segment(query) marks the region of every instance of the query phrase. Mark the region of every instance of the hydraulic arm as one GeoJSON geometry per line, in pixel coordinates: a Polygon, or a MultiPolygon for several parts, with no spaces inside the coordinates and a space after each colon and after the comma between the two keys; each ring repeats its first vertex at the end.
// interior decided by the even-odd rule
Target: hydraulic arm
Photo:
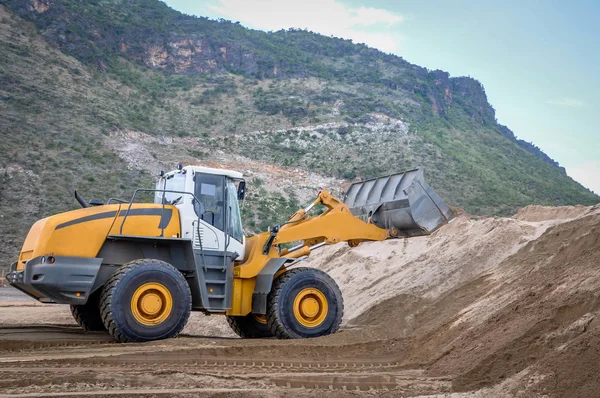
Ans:
{"type": "Polygon", "coordinates": [[[280,249],[280,256],[296,258],[310,254],[310,250],[323,245],[329,245],[341,242],[348,242],[350,246],[355,246],[364,241],[381,241],[398,235],[397,228],[385,229],[361,220],[353,215],[347,205],[334,197],[326,190],[321,190],[314,201],[305,209],[300,209],[281,227],[274,238],[272,244],[277,245],[297,241],[303,241],[303,243],[290,249],[280,249]],[[326,210],[321,214],[314,216],[309,215],[310,210],[318,204],[325,206],[326,210]]]}
{"type": "Polygon", "coordinates": [[[286,223],[272,231],[263,252],[267,254],[271,245],[277,245],[301,240],[303,243],[290,249],[280,249],[279,255],[292,258],[297,258],[310,254],[310,250],[320,246],[346,241],[353,247],[364,241],[379,241],[400,236],[409,237],[429,234],[448,221],[452,216],[452,211],[424,180],[422,169],[417,169],[356,183],[348,189],[343,203],[325,190],[320,191],[316,199],[306,209],[302,209],[295,213],[286,223]],[[310,217],[307,213],[315,206],[320,204],[326,207],[325,213],[310,217]]]}

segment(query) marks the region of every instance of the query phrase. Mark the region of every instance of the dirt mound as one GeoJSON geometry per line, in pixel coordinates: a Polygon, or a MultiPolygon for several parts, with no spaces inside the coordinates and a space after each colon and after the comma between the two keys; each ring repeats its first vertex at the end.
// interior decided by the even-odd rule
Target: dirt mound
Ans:
{"type": "Polygon", "coordinates": [[[346,305],[346,323],[374,305],[394,296],[403,295],[415,295],[429,299],[434,299],[453,288],[474,278],[496,267],[507,258],[514,254],[526,244],[536,239],[550,227],[565,221],[552,219],[541,222],[531,222],[513,218],[471,218],[467,215],[461,215],[430,236],[380,242],[367,242],[352,250],[345,244],[340,244],[315,253],[310,259],[303,263],[320,268],[332,275],[342,289],[346,305]]]}
{"type": "MultiPolygon", "coordinates": [[[[433,373],[457,372],[461,375],[456,378],[455,389],[468,390],[497,383],[527,369],[529,379],[538,381],[528,388],[545,393],[555,393],[561,388],[569,390],[569,396],[578,396],[586,382],[581,373],[561,364],[563,353],[571,351],[571,344],[579,345],[576,340],[596,339],[599,328],[600,292],[600,215],[597,214],[554,227],[546,232],[539,240],[532,242],[484,278],[494,280],[482,292],[482,296],[453,317],[452,327],[464,326],[465,330],[452,342],[452,350],[429,369],[433,373]],[[577,388],[573,389],[562,383],[556,384],[561,375],[565,380],[577,379],[577,388]]],[[[594,388],[600,388],[599,347],[592,347],[594,360],[583,365],[595,373],[594,388]]]]}
{"type": "Polygon", "coordinates": [[[487,395],[546,394],[553,396],[595,396],[600,386],[600,207],[555,209],[532,207],[521,212],[519,217],[475,220],[461,217],[429,238],[368,244],[353,250],[338,248],[321,258],[323,265],[342,285],[351,317],[359,315],[349,322],[359,328],[351,333],[380,343],[371,345],[373,354],[382,355],[402,355],[403,366],[424,367],[430,377],[452,376],[454,391],[487,391],[487,395]],[[544,221],[532,222],[521,219],[535,217],[544,221]]]}
{"type": "Polygon", "coordinates": [[[530,205],[519,210],[514,217],[521,220],[536,222],[549,220],[572,219],[582,216],[600,207],[598,206],[593,207],[579,206],[570,206],[554,207],[534,205],[530,205]]]}

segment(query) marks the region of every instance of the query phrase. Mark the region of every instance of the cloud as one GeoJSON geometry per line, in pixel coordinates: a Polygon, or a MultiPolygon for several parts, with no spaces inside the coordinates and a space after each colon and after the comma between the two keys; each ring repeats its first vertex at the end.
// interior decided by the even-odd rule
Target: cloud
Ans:
{"type": "Polygon", "coordinates": [[[398,52],[401,38],[399,34],[390,32],[390,28],[403,22],[405,17],[384,9],[365,7],[351,8],[336,0],[306,0],[301,2],[296,0],[218,0],[216,4],[210,5],[210,10],[226,19],[240,22],[248,27],[270,31],[292,28],[307,29],[314,32],[352,40],[357,43],[363,43],[386,52],[398,52]]]}
{"type": "Polygon", "coordinates": [[[588,161],[576,165],[572,167],[568,167],[567,170],[569,176],[591,190],[600,195],[600,161],[588,161]]]}
{"type": "Polygon", "coordinates": [[[371,26],[381,24],[393,25],[404,21],[404,17],[390,12],[386,10],[367,7],[360,7],[357,9],[348,9],[349,13],[354,15],[354,25],[371,26]]]}
{"type": "Polygon", "coordinates": [[[561,97],[563,98],[552,99],[547,101],[548,104],[561,106],[570,107],[583,107],[587,104],[583,101],[578,99],[565,97],[561,97]]]}

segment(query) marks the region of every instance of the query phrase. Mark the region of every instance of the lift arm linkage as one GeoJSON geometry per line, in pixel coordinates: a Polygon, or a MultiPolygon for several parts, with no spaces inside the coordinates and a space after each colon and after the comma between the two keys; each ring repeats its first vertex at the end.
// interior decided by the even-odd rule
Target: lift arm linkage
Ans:
{"type": "Polygon", "coordinates": [[[271,244],[276,245],[297,241],[303,241],[302,245],[292,249],[284,249],[279,253],[283,257],[296,258],[308,255],[315,246],[329,245],[346,241],[353,247],[364,241],[380,241],[392,237],[389,231],[363,221],[352,215],[347,205],[334,197],[326,190],[321,190],[314,202],[305,209],[300,209],[290,218],[286,224],[282,225],[271,244]],[[319,203],[323,205],[328,209],[318,216],[309,216],[308,212],[319,203]]]}

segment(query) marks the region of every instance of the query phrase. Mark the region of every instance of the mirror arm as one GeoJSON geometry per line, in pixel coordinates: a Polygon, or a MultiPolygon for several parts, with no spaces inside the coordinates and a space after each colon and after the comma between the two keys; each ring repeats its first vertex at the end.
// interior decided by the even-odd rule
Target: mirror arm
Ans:
{"type": "Polygon", "coordinates": [[[76,199],[83,208],[85,208],[89,207],[89,205],[77,191],[75,189],[74,194],[76,199]]]}

